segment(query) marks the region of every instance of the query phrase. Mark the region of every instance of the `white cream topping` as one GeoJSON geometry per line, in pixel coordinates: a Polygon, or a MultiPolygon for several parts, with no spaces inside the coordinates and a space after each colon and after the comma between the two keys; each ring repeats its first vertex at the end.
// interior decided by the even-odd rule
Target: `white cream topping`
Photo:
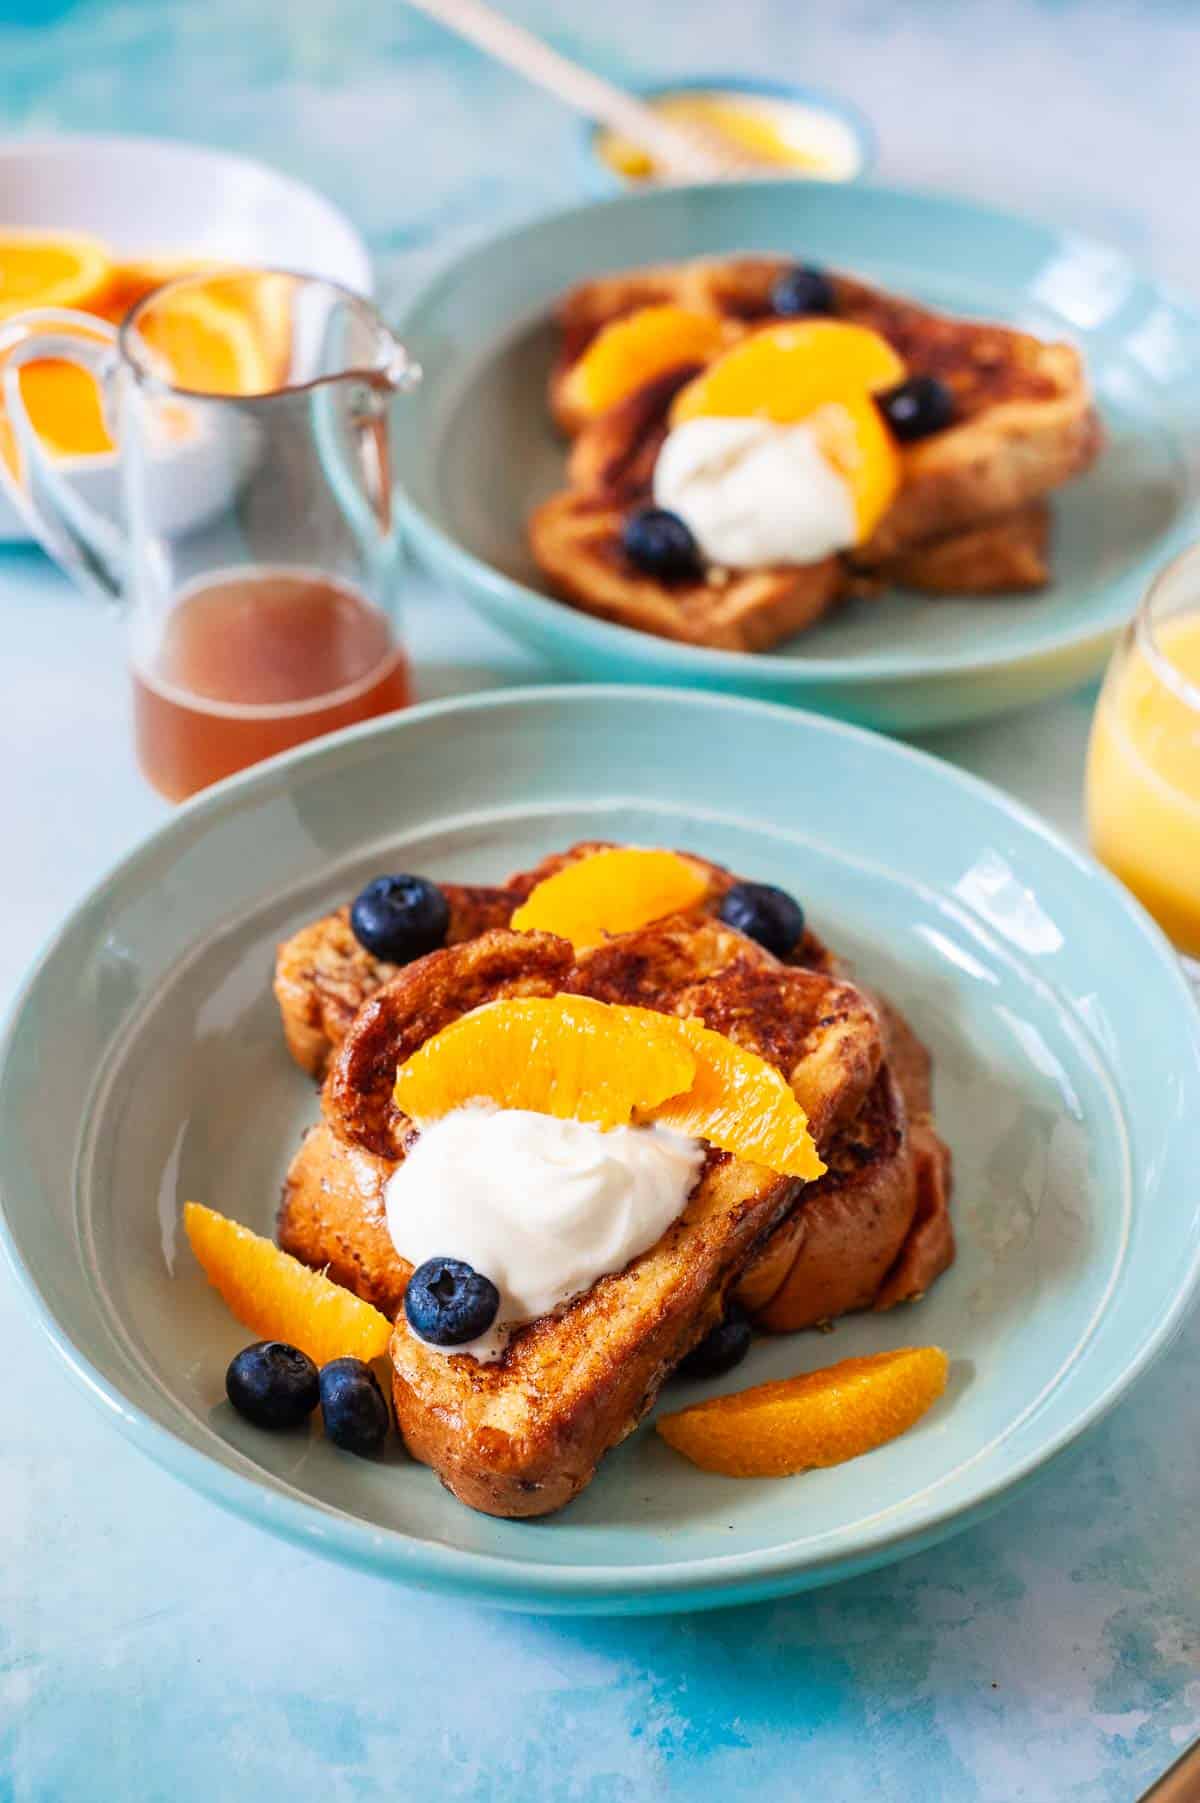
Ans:
{"type": "Polygon", "coordinates": [[[785,425],[761,418],[702,417],[684,421],[669,433],[657,458],[654,475],[654,502],[680,516],[690,528],[704,556],[712,563],[738,568],[813,563],[855,544],[857,536],[856,510],[849,486],[826,458],[809,423],[785,425]]]}
{"type": "Polygon", "coordinates": [[[705,1156],[699,1142],[663,1127],[620,1127],[606,1131],[585,1123],[475,1104],[456,1109],[424,1130],[385,1186],[387,1226],[398,1254],[416,1267],[434,1256],[461,1259],[495,1283],[502,1299],[493,1329],[473,1342],[437,1350],[469,1353],[484,1362],[499,1358],[514,1327],[551,1311],[650,1247],[682,1211],[705,1156]]]}

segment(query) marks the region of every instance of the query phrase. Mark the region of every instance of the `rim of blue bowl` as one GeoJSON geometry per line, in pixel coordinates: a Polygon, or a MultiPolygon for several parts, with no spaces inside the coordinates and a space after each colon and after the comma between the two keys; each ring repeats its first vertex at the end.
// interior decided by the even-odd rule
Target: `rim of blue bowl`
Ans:
{"type": "MultiPolygon", "coordinates": [[[[780,100],[814,108],[838,119],[850,129],[857,143],[859,162],[853,175],[835,178],[838,185],[861,180],[877,165],[880,150],[876,130],[864,112],[853,102],[837,92],[814,85],[758,76],[705,72],[670,78],[622,84],[633,94],[646,101],[678,94],[697,92],[723,92],[780,100]]],[[[629,183],[606,163],[598,152],[598,139],[606,128],[591,121],[581,121],[575,126],[576,146],[584,161],[591,186],[610,191],[636,191],[638,184],[629,183]]],[[[799,173],[794,180],[821,180],[821,176],[809,176],[799,173]]]]}
{"type": "MultiPolygon", "coordinates": [[[[1031,1450],[971,1503],[934,1506],[914,1524],[878,1531],[858,1553],[836,1552],[798,1569],[786,1548],[701,1559],[673,1568],[668,1587],[644,1567],[529,1565],[498,1555],[437,1546],[395,1529],[382,1529],[313,1499],[297,1500],[195,1448],[139,1408],[77,1348],[21,1259],[0,1191],[0,1248],[26,1309],[87,1394],[154,1463],[231,1512],[306,1548],[390,1578],[511,1608],[583,1613],[658,1613],[765,1600],[867,1570],[934,1544],[990,1515],[1114,1407],[1178,1333],[1200,1286],[1199,1250],[1166,1312],[1150,1329],[1132,1359],[1043,1447],[1031,1450]]],[[[814,712],[751,698],[645,685],[564,683],[515,687],[432,701],[325,736],[231,777],[194,797],[117,861],[80,899],[48,941],[7,1012],[0,1035],[0,1083],[4,1076],[22,1015],[34,987],[79,915],[98,906],[145,861],[173,840],[190,838],[197,824],[246,791],[281,784],[294,769],[407,723],[450,713],[480,713],[541,702],[577,702],[581,695],[626,704],[639,698],[651,706],[689,705],[724,712],[764,711],[792,724],[889,747],[892,757],[940,772],[953,786],[993,806],[1106,887],[1195,1020],[1196,1004],[1177,956],[1157,924],[1108,871],[1072,845],[1030,808],[984,780],[916,747],[814,712]]]]}
{"type": "MultiPolygon", "coordinates": [[[[1122,598],[1109,617],[1089,620],[1025,649],[999,653],[991,650],[909,654],[902,657],[804,657],[783,650],[764,654],[716,649],[669,640],[595,617],[512,578],[463,547],[413,501],[400,480],[393,487],[401,529],[425,566],[470,595],[483,594],[501,615],[523,617],[538,628],[541,640],[613,653],[625,647],[644,681],[680,681],[678,671],[693,672],[698,684],[707,678],[742,683],[751,675],[761,687],[802,683],[829,689],[1023,670],[1060,659],[1088,660],[1088,674],[1101,662],[1157,571],[1195,540],[1200,523],[1200,497],[1193,491],[1175,522],[1137,565],[1107,586],[1122,598]]],[[[984,205],[929,187],[902,188],[867,182],[832,182],[815,179],[797,185],[800,192],[847,196],[863,207],[924,204],[997,229],[1018,229],[1039,241],[1047,254],[1064,243],[1123,267],[1137,286],[1150,291],[1200,338],[1200,305],[1180,287],[1143,272],[1129,256],[1098,239],[1065,231],[1006,208],[984,205]]],[[[462,283],[462,270],[478,256],[505,247],[509,258],[520,260],[522,243],[549,227],[580,217],[633,208],[651,208],[675,197],[685,201],[712,193],[788,191],[788,184],[770,181],[744,184],[696,184],[635,188],[557,208],[473,241],[436,269],[404,306],[396,330],[419,354],[420,316],[437,303],[443,291],[462,283]]]]}

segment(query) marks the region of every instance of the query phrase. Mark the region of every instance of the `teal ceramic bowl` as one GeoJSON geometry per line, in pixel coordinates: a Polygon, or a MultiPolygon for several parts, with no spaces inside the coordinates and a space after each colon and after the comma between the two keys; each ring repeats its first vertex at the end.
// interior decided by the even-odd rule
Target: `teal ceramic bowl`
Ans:
{"type": "MultiPolygon", "coordinates": [[[[837,175],[836,180],[859,180],[873,167],[879,153],[875,133],[865,116],[847,100],[827,90],[791,82],[713,73],[676,78],[670,81],[637,84],[630,90],[649,103],[679,94],[715,94],[749,98],[753,102],[773,102],[818,116],[832,124],[837,152],[846,159],[846,173],[837,175]]],[[[605,161],[599,150],[603,129],[587,122],[579,124],[577,136],[585,184],[594,193],[609,194],[626,190],[630,183],[605,161]]],[[[795,179],[805,179],[798,171],[795,179]]]]}
{"type": "Polygon", "coordinates": [[[885,729],[914,729],[982,717],[1076,685],[1096,672],[1151,574],[1197,533],[1200,473],[1200,315],[1104,247],[953,199],[850,184],[770,183],[640,192],[542,219],[471,250],[431,284],[409,309],[400,328],[425,369],[424,388],[395,411],[396,463],[402,520],[421,560],[483,615],[540,654],[562,675],[718,689],[790,702],[885,729]],[[1037,596],[978,599],[899,594],[854,604],[771,654],[756,656],[684,646],[597,620],[549,596],[525,544],[524,522],[532,506],[562,485],[564,453],[546,414],[545,387],[555,348],[547,310],[565,287],[599,271],[739,249],[782,251],[848,269],[954,312],[1000,318],[1083,347],[1109,434],[1108,448],[1093,470],[1054,499],[1054,582],[1037,596]]]}
{"type": "Polygon", "coordinates": [[[326,741],[225,785],[180,811],[85,900],[55,939],[17,1006],[0,1064],[0,1189],[6,1246],[30,1306],[80,1385],[120,1429],[185,1482],[269,1529],[388,1576],[512,1606],[565,1611],[643,1611],[706,1606],[801,1590],[898,1557],[976,1519],[1101,1415],[1176,1331],[1196,1280],[1200,1242],[1194,1122],[1200,1117],[1200,1032],[1180,967],[1155,928],[1113,881],[1000,794],[892,741],[789,710],[674,691],[569,687],[442,702],[326,741]],[[952,1357],[949,1392],[910,1434],[849,1465],[781,1481],[735,1481],[694,1470],[645,1427],[614,1451],[585,1495],[553,1520],[514,1524],[471,1514],[398,1450],[381,1465],[342,1456],[317,1433],[263,1435],[233,1416],[222,1395],[226,1361],[248,1338],[205,1283],[179,1230],[182,1201],[197,1197],[269,1233],[284,1171],[318,1098],[285,1051],[270,987],[275,943],[385,869],[410,868],[449,878],[491,879],[585,835],[689,847],[803,896],[816,928],[908,1013],[935,1055],[937,1119],[955,1154],[958,1262],[919,1306],[840,1322],[834,1333],[758,1341],[744,1367],[717,1383],[669,1390],[664,1406],[886,1347],[938,1342],[952,1357]]]}

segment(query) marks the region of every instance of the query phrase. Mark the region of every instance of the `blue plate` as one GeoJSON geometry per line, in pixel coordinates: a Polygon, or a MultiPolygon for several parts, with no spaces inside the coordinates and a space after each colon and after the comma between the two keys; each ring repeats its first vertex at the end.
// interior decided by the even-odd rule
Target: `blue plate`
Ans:
{"type": "Polygon", "coordinates": [[[120,1428],[181,1479],[276,1532],[399,1579],[538,1610],[640,1611],[713,1605],[803,1589],[897,1557],[975,1519],[1106,1410],[1174,1333],[1195,1283],[1200,1247],[1194,1124],[1200,1116],[1200,1035],[1187,988],[1166,942],[1114,882],[1000,794],[894,742],[792,711],[671,691],[569,688],[491,695],[432,706],[329,740],[225,785],[181,811],[84,901],[60,933],[19,1003],[0,1065],[0,1190],[7,1246],[31,1307],[79,1382],[120,1428]],[[835,1333],[760,1341],[737,1374],[685,1393],[699,1396],[891,1346],[939,1342],[952,1358],[949,1392],[909,1435],[845,1467],[780,1481],[734,1481],[696,1471],[645,1428],[612,1454],[586,1494],[554,1520],[513,1524],[471,1514],[398,1451],[383,1465],[343,1457],[315,1432],[273,1438],[235,1419],[222,1397],[225,1362],[247,1338],[207,1286],[179,1231],[182,1200],[195,1196],[269,1233],[283,1172],[318,1101],[285,1052],[269,983],[275,942],[385,868],[489,880],[584,835],[687,846],[801,894],[819,931],[908,1012],[936,1055],[938,1119],[956,1158],[959,1262],[919,1306],[840,1322],[835,1333]]]}
{"type": "Polygon", "coordinates": [[[413,303],[400,327],[427,372],[423,391],[396,409],[396,454],[402,516],[422,560],[485,616],[546,656],[563,675],[722,689],[806,706],[887,729],[928,727],[993,713],[1077,684],[1098,670],[1151,573],[1196,533],[1200,457],[1200,315],[1104,247],[956,200],[852,184],[769,183],[634,193],[539,220],[466,253],[413,303]],[[523,524],[532,506],[562,484],[563,449],[548,420],[544,386],[555,348],[546,310],[565,287],[595,272],[740,249],[784,251],[853,271],[956,313],[1004,319],[1045,336],[1075,339],[1086,356],[1111,441],[1094,469],[1054,499],[1054,582],[1040,596],[962,599],[899,594],[851,606],[773,653],[757,656],[682,646],[596,620],[548,596],[526,546],[523,524]]]}

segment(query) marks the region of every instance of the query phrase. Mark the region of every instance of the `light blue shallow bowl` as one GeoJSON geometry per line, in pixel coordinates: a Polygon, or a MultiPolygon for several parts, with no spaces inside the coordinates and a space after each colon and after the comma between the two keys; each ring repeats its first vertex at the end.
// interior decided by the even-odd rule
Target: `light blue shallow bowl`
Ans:
{"type": "Polygon", "coordinates": [[[409,538],[428,567],[501,628],[544,655],[563,675],[725,690],[795,703],[885,729],[914,729],[984,716],[1076,685],[1097,671],[1151,574],[1196,534],[1200,490],[1200,315],[1105,247],[954,199],[852,184],[770,183],[636,192],[541,219],[465,253],[408,308],[400,328],[425,369],[424,387],[396,410],[396,469],[409,538]],[[999,318],[1082,346],[1109,433],[1109,446],[1093,470],[1054,499],[1054,583],[1041,595],[980,599],[902,594],[854,604],[770,654],[755,656],[679,645],[597,620],[549,596],[526,546],[524,522],[532,506],[562,485],[564,451],[549,422],[544,391],[556,345],[547,310],[562,290],[591,274],[663,260],[742,250],[776,251],[850,270],[956,313],[999,318]]]}
{"type": "Polygon", "coordinates": [[[1178,1328],[1200,1258],[1195,1122],[1200,1118],[1200,1035],[1187,988],[1166,942],[1114,882],[1000,794],[894,742],[788,710],[672,691],[570,688],[491,695],[431,706],[327,741],[231,782],[182,810],[83,901],[50,948],[18,1004],[0,1064],[0,1188],[6,1245],[30,1306],[80,1383],[123,1431],[182,1480],[274,1531],[394,1578],[537,1610],[642,1611],[717,1605],[812,1587],[900,1556],[978,1518],[1109,1407],[1178,1328]],[[449,878],[493,879],[583,835],[687,846],[802,895],[818,930],[909,1013],[936,1056],[938,1120],[955,1153],[958,1263],[918,1307],[840,1322],[835,1333],[759,1341],[745,1366],[719,1383],[669,1391],[667,1404],[891,1346],[939,1342],[952,1356],[949,1392],[909,1435],[845,1467],[780,1481],[736,1481],[698,1472],[644,1428],[612,1454],[585,1495],[552,1521],[506,1524],[468,1512],[398,1451],[380,1466],[342,1456],[316,1433],[270,1437],[237,1420],[222,1398],[225,1362],[247,1338],[206,1285],[179,1231],[182,1200],[194,1196],[269,1232],[284,1170],[318,1098],[285,1052],[269,984],[275,942],[385,869],[412,868],[449,878]]]}
{"type": "MultiPolygon", "coordinates": [[[[716,93],[787,102],[810,108],[837,119],[855,141],[858,161],[854,174],[837,180],[859,180],[874,166],[879,152],[875,132],[863,113],[849,101],[827,90],[794,82],[715,73],[703,73],[669,80],[635,84],[630,90],[647,102],[682,93],[716,93]]],[[[583,121],[577,126],[577,139],[585,183],[591,192],[605,194],[628,191],[630,184],[606,164],[597,148],[604,129],[583,121]]],[[[799,174],[794,179],[809,179],[799,174]]]]}

